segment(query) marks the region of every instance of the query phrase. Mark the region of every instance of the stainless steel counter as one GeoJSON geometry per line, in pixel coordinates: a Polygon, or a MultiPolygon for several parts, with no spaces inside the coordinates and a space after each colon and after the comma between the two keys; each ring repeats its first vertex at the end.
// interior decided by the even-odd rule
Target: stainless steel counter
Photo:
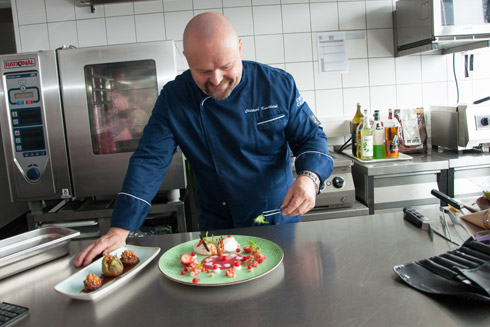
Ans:
{"type": "Polygon", "coordinates": [[[356,198],[367,206],[371,214],[379,210],[414,205],[435,204],[439,201],[430,194],[431,189],[437,189],[452,197],[477,197],[482,195],[482,191],[486,186],[490,187],[490,153],[459,153],[448,151],[439,152],[435,149],[430,148],[427,154],[410,154],[412,160],[366,163],[355,160],[352,170],[356,191],[356,198]]]}
{"type": "Polygon", "coordinates": [[[449,151],[437,152],[433,149],[432,154],[433,157],[439,157],[448,161],[449,165],[447,174],[448,176],[447,194],[452,197],[456,197],[481,196],[483,188],[490,187],[490,153],[474,152],[470,152],[458,153],[449,151]]]}
{"type": "Polygon", "coordinates": [[[411,205],[434,204],[438,203],[437,199],[430,194],[431,189],[438,189],[444,192],[447,188],[447,175],[449,164],[447,159],[436,156],[432,156],[429,152],[429,154],[409,154],[413,158],[409,160],[396,160],[385,162],[366,163],[355,160],[352,170],[356,191],[356,198],[370,208],[368,213],[372,214],[381,209],[396,208],[411,205]]]}
{"type": "MultiPolygon", "coordinates": [[[[367,216],[304,222],[296,224],[240,229],[222,232],[262,237],[277,243],[284,251],[284,261],[276,270],[262,278],[238,285],[212,288],[181,285],[166,279],[157,268],[157,258],[126,285],[106,297],[94,302],[72,300],[55,292],[53,287],[76,271],[72,266],[73,257],[88,241],[72,241],[71,255],[0,281],[0,300],[30,307],[30,315],[15,326],[71,326],[146,326],[350,326],[490,326],[490,305],[425,295],[405,285],[393,272],[394,266],[445,252],[455,247],[437,236],[432,243],[427,234],[404,221],[401,211],[367,216]]],[[[132,239],[129,243],[146,246],[160,246],[163,252],[180,243],[198,237],[197,233],[183,233],[132,239]]]]}

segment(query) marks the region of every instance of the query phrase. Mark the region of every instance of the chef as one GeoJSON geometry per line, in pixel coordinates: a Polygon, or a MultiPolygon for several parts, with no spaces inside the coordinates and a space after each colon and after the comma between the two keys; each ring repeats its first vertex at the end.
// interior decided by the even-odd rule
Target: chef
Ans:
{"type": "Polygon", "coordinates": [[[191,167],[196,179],[199,210],[199,228],[206,231],[219,229],[251,226],[255,224],[280,224],[300,221],[300,217],[315,206],[315,198],[333,169],[333,161],[328,151],[327,138],[314,114],[300,94],[291,75],[282,70],[255,62],[242,60],[242,43],[230,21],[221,14],[210,12],[195,16],[186,26],[183,39],[184,52],[189,69],[164,86],[154,108],[137,149],[131,159],[121,192],[117,195],[109,232],[81,251],[74,261],[75,266],[88,265],[97,254],[111,251],[124,245],[129,231],[139,229],[149,211],[151,202],[160,186],[177,146],[181,148],[191,167]],[[295,165],[298,176],[295,181],[291,169],[291,151],[296,158],[295,165]],[[262,214],[266,218],[259,221],[253,219],[262,214]]]}

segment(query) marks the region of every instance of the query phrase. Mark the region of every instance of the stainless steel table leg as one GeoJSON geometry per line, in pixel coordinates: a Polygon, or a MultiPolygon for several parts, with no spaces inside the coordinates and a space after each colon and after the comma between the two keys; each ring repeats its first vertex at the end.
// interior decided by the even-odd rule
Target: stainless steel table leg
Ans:
{"type": "Polygon", "coordinates": [[[176,206],[177,218],[177,228],[179,233],[183,233],[187,232],[187,227],[186,223],[185,210],[183,203],[182,205],[176,206]]]}

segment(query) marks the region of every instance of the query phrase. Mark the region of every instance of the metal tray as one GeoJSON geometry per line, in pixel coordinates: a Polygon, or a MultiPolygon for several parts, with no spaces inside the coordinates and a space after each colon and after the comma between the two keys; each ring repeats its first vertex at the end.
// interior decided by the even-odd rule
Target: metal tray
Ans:
{"type": "Polygon", "coordinates": [[[2,279],[20,272],[42,264],[60,257],[69,253],[69,243],[73,237],[79,236],[80,232],[75,230],[57,226],[50,226],[23,233],[0,241],[0,279],[2,279]]]}

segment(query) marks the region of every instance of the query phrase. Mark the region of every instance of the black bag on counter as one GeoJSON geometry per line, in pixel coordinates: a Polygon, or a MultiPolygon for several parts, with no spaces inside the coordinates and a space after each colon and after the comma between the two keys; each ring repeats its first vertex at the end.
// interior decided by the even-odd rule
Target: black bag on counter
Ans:
{"type": "Polygon", "coordinates": [[[482,301],[490,303],[490,246],[476,241],[470,237],[459,249],[451,250],[438,256],[416,261],[402,265],[398,265],[394,267],[395,273],[406,283],[410,286],[422,292],[432,294],[461,297],[482,301]]]}

